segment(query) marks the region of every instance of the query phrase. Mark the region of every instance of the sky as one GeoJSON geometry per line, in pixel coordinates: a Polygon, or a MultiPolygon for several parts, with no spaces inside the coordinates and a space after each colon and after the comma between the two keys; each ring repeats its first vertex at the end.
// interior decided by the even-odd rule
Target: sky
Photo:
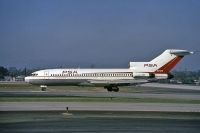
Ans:
{"type": "MultiPolygon", "coordinates": [[[[150,61],[166,49],[173,49],[200,50],[200,0],[0,0],[0,66],[8,67],[27,68],[54,68],[58,67],[83,68],[89,67],[104,68],[124,68],[128,67],[130,61],[150,61]]],[[[182,62],[177,65],[175,70],[200,70],[200,53],[194,55],[185,57],[182,62]]]]}

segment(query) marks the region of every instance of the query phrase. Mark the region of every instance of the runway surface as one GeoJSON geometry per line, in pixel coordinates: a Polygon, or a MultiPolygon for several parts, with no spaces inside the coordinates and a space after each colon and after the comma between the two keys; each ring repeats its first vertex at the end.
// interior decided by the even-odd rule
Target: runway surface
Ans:
{"type": "Polygon", "coordinates": [[[140,85],[144,87],[148,87],[163,88],[170,88],[174,89],[189,90],[199,90],[200,92],[200,86],[191,85],[179,84],[168,84],[154,83],[148,83],[140,85]]]}
{"type": "MultiPolygon", "coordinates": [[[[105,133],[107,132],[112,133],[161,133],[159,132],[166,133],[199,133],[200,129],[200,104],[183,103],[154,103],[146,101],[141,103],[133,102],[135,103],[127,102],[95,102],[93,101],[87,102],[33,102],[19,101],[21,102],[0,102],[0,132],[4,133],[21,132],[19,133],[36,132],[82,132],[105,133]],[[66,111],[67,106],[69,112],[66,111]]],[[[199,86],[188,86],[182,87],[182,85],[175,86],[154,84],[146,84],[150,87],[132,88],[128,88],[128,91],[124,92],[123,90],[117,93],[113,92],[112,93],[99,90],[84,90],[84,88],[77,90],[73,90],[73,88],[63,89],[61,91],[57,88],[50,89],[45,92],[39,91],[34,91],[30,88],[26,90],[26,88],[3,88],[0,92],[0,97],[9,97],[14,99],[18,97],[29,97],[33,98],[42,97],[42,98],[49,97],[53,98],[60,97],[80,97],[85,98],[90,97],[99,98],[97,97],[110,98],[130,98],[141,99],[145,98],[164,99],[172,99],[181,101],[188,100],[188,101],[195,100],[200,100],[200,91],[199,86]]]]}
{"type": "MultiPolygon", "coordinates": [[[[19,102],[0,102],[0,111],[21,111],[25,110],[29,111],[34,110],[34,111],[39,110],[65,110],[66,107],[68,107],[72,110],[89,110],[93,111],[100,110],[104,111],[107,110],[112,111],[110,110],[117,111],[151,111],[184,112],[200,112],[200,104],[197,104],[200,99],[200,90],[198,90],[199,86],[186,86],[181,89],[177,89],[179,85],[174,88],[170,88],[169,86],[165,84],[166,88],[157,88],[159,85],[156,87],[144,87],[138,88],[133,91],[127,92],[108,92],[88,91],[84,91],[84,88],[82,89],[83,91],[68,91],[63,89],[62,92],[56,90],[43,92],[41,91],[30,91],[32,90],[24,91],[18,91],[14,89],[16,91],[12,91],[11,92],[12,88],[6,88],[10,91],[0,91],[0,97],[30,97],[34,98],[41,97],[52,97],[50,98],[57,97],[80,97],[85,98],[83,97],[106,98],[129,98],[142,99],[146,98],[148,101],[148,98],[157,99],[166,99],[173,100],[174,98],[174,103],[170,103],[155,102],[157,103],[150,102],[144,103],[146,102],[138,103],[125,103],[127,102],[120,103],[116,103],[109,100],[109,103],[103,102],[92,102],[94,101],[86,102],[46,102],[25,102],[27,101],[19,102]],[[182,102],[176,103],[176,100],[188,100],[192,102],[186,104],[182,102]],[[194,103],[196,99],[196,105],[194,103]]],[[[151,84],[155,86],[155,84],[151,84]]],[[[128,89],[131,90],[131,88],[128,89]]]]}
{"type": "Polygon", "coordinates": [[[194,92],[192,93],[183,93],[167,94],[143,93],[128,93],[120,92],[116,93],[104,92],[51,92],[33,91],[34,92],[26,91],[22,92],[14,91],[0,91],[0,97],[3,96],[9,97],[16,96],[14,97],[20,96],[24,96],[29,97],[27,96],[35,97],[33,96],[50,97],[56,96],[63,97],[69,97],[73,96],[86,97],[115,97],[136,98],[147,98],[172,99],[185,99],[200,100],[200,92],[199,94],[194,92]]]}
{"type": "Polygon", "coordinates": [[[50,110],[54,111],[57,110],[61,111],[62,110],[66,110],[66,106],[67,107],[71,110],[80,111],[147,111],[166,112],[200,112],[200,104],[183,104],[163,103],[114,103],[96,102],[4,102],[0,103],[0,111],[36,111],[40,110],[41,111],[50,110]]]}
{"type": "Polygon", "coordinates": [[[64,115],[62,111],[35,111],[33,112],[30,111],[26,112],[0,112],[0,129],[1,133],[17,133],[15,132],[22,133],[36,132],[55,133],[72,133],[77,132],[86,133],[90,132],[91,133],[199,133],[200,127],[200,115],[195,113],[173,113],[135,112],[89,112],[85,111],[81,112],[72,112],[72,115],[64,115]]]}

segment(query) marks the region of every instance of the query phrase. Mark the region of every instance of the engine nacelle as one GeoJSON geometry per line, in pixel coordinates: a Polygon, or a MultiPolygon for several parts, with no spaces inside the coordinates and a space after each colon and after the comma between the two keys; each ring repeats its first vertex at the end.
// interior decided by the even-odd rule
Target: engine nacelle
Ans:
{"type": "Polygon", "coordinates": [[[158,79],[172,79],[174,76],[173,75],[169,73],[170,74],[155,74],[155,78],[158,79]]]}
{"type": "Polygon", "coordinates": [[[174,77],[174,76],[169,73],[170,74],[159,74],[145,73],[133,73],[133,77],[135,78],[142,79],[152,78],[159,79],[170,79],[174,77]]]}
{"type": "Polygon", "coordinates": [[[168,74],[155,74],[155,78],[158,79],[168,79],[168,74]]]}
{"type": "Polygon", "coordinates": [[[154,78],[156,76],[154,74],[146,73],[133,73],[133,77],[135,78],[142,79],[150,78],[154,78]]]}

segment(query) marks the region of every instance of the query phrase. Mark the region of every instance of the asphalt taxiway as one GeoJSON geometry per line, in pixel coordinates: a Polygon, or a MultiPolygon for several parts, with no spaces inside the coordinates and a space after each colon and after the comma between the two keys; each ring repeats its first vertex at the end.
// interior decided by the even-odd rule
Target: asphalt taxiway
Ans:
{"type": "MultiPolygon", "coordinates": [[[[156,102],[157,103],[150,102],[144,103],[146,102],[136,103],[138,102],[133,103],[129,102],[130,103],[122,102],[96,102],[92,101],[88,102],[48,102],[50,101],[44,102],[28,102],[24,101],[16,102],[5,102],[1,101],[0,104],[0,111],[32,111],[43,110],[41,111],[50,110],[65,110],[66,106],[71,110],[75,110],[104,111],[156,111],[179,112],[200,112],[200,104],[192,102],[188,103],[175,103],[177,102],[172,103],[168,103],[156,102]]],[[[11,91],[13,89],[8,89],[9,91],[0,91],[0,98],[3,97],[43,97],[92,97],[96,98],[100,97],[107,98],[145,98],[164,99],[185,100],[195,100],[200,101],[200,86],[186,86],[181,88],[179,84],[173,88],[172,86],[165,84],[164,85],[160,84],[147,84],[147,86],[151,86],[151,88],[145,87],[140,88],[136,91],[132,92],[109,92],[87,91],[66,91],[62,92],[58,91],[29,91],[31,90],[25,91],[17,91],[15,88],[15,91],[11,91]]],[[[124,88],[119,88],[122,89],[124,88]]]]}
{"type": "Polygon", "coordinates": [[[45,97],[83,97],[108,97],[133,98],[151,98],[168,99],[181,99],[196,100],[200,100],[200,90],[199,92],[187,93],[160,93],[136,93],[120,92],[114,93],[116,92],[51,92],[45,91],[47,92],[39,91],[19,91],[21,92],[15,91],[0,91],[0,97],[10,97],[14,96],[16,97],[20,97],[24,96],[27,97],[31,96],[32,97],[36,96],[45,97]]]}
{"type": "Polygon", "coordinates": [[[76,111],[144,111],[163,112],[200,112],[200,104],[182,104],[164,103],[166,104],[160,103],[114,103],[96,102],[4,102],[0,104],[0,110],[3,111],[64,111],[67,106],[69,110],[76,111]]]}
{"type": "Polygon", "coordinates": [[[143,84],[140,86],[147,87],[162,88],[169,88],[173,89],[188,90],[195,90],[200,91],[200,86],[196,85],[197,86],[193,85],[179,84],[169,84],[155,83],[145,83],[147,84],[143,84]]]}

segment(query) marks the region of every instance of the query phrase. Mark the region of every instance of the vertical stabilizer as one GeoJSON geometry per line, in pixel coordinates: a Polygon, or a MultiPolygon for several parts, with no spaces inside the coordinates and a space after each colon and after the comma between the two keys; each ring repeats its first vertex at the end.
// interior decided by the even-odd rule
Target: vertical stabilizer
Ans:
{"type": "Polygon", "coordinates": [[[173,49],[170,49],[166,50],[161,54],[149,62],[130,62],[130,69],[132,69],[137,72],[141,72],[158,73],[169,73],[172,68],[174,68],[177,63],[186,55],[193,54],[193,52],[191,52],[184,50],[173,49]]]}

